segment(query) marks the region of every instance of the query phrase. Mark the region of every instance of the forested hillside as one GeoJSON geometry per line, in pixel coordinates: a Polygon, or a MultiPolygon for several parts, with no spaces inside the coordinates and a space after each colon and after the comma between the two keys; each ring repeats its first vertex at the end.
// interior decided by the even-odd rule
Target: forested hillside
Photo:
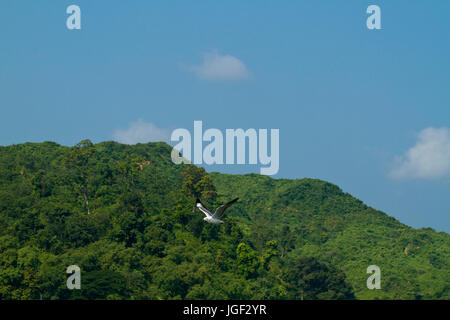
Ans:
{"type": "Polygon", "coordinates": [[[218,189],[218,193],[226,199],[235,194],[239,194],[243,200],[235,206],[233,216],[257,244],[278,234],[282,252],[289,257],[313,255],[321,261],[332,264],[344,271],[358,298],[365,299],[450,299],[450,236],[443,232],[436,232],[430,228],[414,229],[381,212],[367,206],[361,201],[344,192],[334,185],[320,180],[308,179],[291,180],[283,179],[276,180],[265,176],[255,175],[226,175],[214,173],[210,174],[218,189]],[[367,290],[366,281],[367,277],[366,270],[369,265],[377,265],[381,268],[382,290],[367,290]],[[282,239],[286,233],[290,233],[291,242],[282,239]]]}
{"type": "Polygon", "coordinates": [[[438,233],[430,229],[413,229],[380,212],[366,206],[334,185],[318,180],[277,180],[257,175],[237,175],[207,174],[203,169],[188,165],[174,165],[170,159],[171,148],[162,142],[130,146],[109,142],[93,145],[88,139],[73,147],[66,147],[50,142],[0,147],[0,299],[351,299],[355,298],[450,299],[449,281],[450,236],[445,233],[438,233]],[[235,197],[241,198],[227,213],[224,225],[205,224],[201,213],[192,209],[197,196],[211,208],[235,197]],[[368,290],[366,286],[366,267],[373,264],[381,267],[382,290],[368,290]],[[81,269],[81,290],[68,290],[66,286],[66,267],[77,264],[81,269]]]}

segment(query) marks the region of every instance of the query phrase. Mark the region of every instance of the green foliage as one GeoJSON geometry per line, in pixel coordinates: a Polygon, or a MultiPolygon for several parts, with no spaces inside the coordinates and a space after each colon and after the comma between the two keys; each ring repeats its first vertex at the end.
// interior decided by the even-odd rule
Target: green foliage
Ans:
{"type": "Polygon", "coordinates": [[[94,145],[87,139],[71,148],[48,142],[37,144],[29,143],[0,148],[0,299],[190,299],[352,299],[354,291],[357,298],[449,299],[449,235],[428,229],[412,229],[342,192],[338,187],[319,180],[276,180],[257,175],[236,176],[206,173],[204,169],[189,165],[174,165],[171,161],[171,148],[162,142],[128,146],[108,141],[94,145]],[[196,196],[212,207],[238,196],[242,199],[228,210],[223,225],[206,224],[201,213],[193,210],[196,196]],[[380,265],[382,272],[382,290],[369,291],[366,287],[366,267],[371,264],[380,265]],[[67,290],[66,285],[66,267],[75,264],[81,268],[81,290],[67,290]]]}
{"type": "Polygon", "coordinates": [[[184,193],[192,196],[195,198],[200,198],[206,201],[213,201],[216,199],[217,195],[214,184],[207,173],[203,167],[188,166],[184,169],[182,173],[183,179],[183,189],[184,193]]]}
{"type": "Polygon", "coordinates": [[[257,275],[257,271],[259,266],[259,262],[258,255],[256,251],[251,249],[248,245],[244,243],[240,243],[237,248],[236,252],[237,258],[237,268],[240,274],[242,274],[246,279],[254,277],[257,275]]]}
{"type": "Polygon", "coordinates": [[[306,257],[302,257],[292,263],[288,267],[284,275],[284,279],[287,284],[288,297],[292,299],[323,299],[327,300],[334,299],[354,299],[354,294],[352,288],[346,283],[344,273],[336,268],[319,262],[316,258],[306,257]]]}
{"type": "Polygon", "coordinates": [[[126,280],[125,276],[118,272],[107,270],[96,270],[88,273],[82,278],[83,284],[81,290],[73,290],[71,298],[76,299],[88,300],[101,299],[119,299],[123,296],[127,295],[126,280]]]}
{"type": "Polygon", "coordinates": [[[241,199],[233,208],[229,214],[239,225],[255,247],[259,248],[268,236],[265,234],[274,234],[273,238],[278,241],[281,260],[312,256],[321,262],[338,268],[344,272],[348,282],[354,289],[356,298],[363,299],[450,299],[448,282],[450,282],[450,236],[443,232],[436,232],[432,229],[414,229],[403,224],[381,212],[367,206],[357,199],[342,191],[336,186],[323,181],[311,179],[290,180],[284,179],[275,180],[268,177],[253,174],[245,175],[231,175],[211,173],[212,178],[223,201],[238,194],[241,199]],[[368,290],[366,284],[368,276],[366,272],[367,267],[374,264],[381,268],[381,290],[368,290]]]}

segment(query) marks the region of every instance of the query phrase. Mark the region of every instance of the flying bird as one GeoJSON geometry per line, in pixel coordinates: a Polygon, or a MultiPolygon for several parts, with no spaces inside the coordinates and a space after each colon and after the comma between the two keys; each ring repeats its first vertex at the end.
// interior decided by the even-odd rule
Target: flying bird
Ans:
{"type": "Polygon", "coordinates": [[[213,213],[206,208],[198,198],[196,201],[196,207],[206,215],[206,216],[203,220],[210,223],[217,224],[223,223],[223,221],[219,219],[223,216],[223,215],[226,209],[236,202],[239,198],[236,198],[225,204],[220,206],[216,209],[214,213],[213,213]]]}

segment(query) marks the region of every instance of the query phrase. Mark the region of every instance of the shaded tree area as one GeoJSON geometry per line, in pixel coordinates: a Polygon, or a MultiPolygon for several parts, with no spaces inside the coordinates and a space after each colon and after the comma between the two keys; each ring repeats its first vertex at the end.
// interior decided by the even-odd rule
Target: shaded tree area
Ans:
{"type": "Polygon", "coordinates": [[[301,257],[288,265],[283,275],[284,279],[287,284],[288,297],[292,299],[309,299],[323,299],[327,300],[334,299],[354,299],[355,297],[352,288],[346,281],[344,273],[335,267],[320,263],[317,259],[310,257],[301,257]]]}

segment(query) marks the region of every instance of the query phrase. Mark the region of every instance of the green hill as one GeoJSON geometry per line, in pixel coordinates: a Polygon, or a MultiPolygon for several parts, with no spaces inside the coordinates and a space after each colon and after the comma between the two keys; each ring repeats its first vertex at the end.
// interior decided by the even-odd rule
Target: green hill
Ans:
{"type": "Polygon", "coordinates": [[[71,148],[50,142],[15,145],[0,148],[0,299],[302,299],[375,299],[450,299],[449,257],[450,239],[449,234],[436,232],[431,229],[413,229],[382,213],[371,208],[327,182],[309,179],[296,180],[274,179],[257,175],[226,175],[215,173],[207,174],[203,169],[188,165],[174,165],[170,159],[171,148],[162,142],[129,146],[107,141],[94,145],[87,140],[71,148]],[[201,197],[207,205],[214,206],[234,197],[240,197],[240,201],[228,210],[224,225],[205,224],[199,211],[193,212],[195,197],[201,197]],[[77,264],[81,269],[82,290],[66,289],[66,267],[77,264]],[[368,290],[366,286],[366,268],[373,263],[381,268],[381,290],[368,290]]]}
{"type": "Polygon", "coordinates": [[[414,229],[381,212],[367,206],[359,200],[344,192],[334,185],[323,181],[311,179],[290,180],[284,179],[277,180],[254,174],[237,176],[212,173],[211,176],[219,193],[226,199],[238,194],[243,199],[236,207],[233,215],[253,238],[259,232],[281,236],[283,228],[289,227],[295,238],[295,246],[286,256],[313,255],[342,269],[355,290],[357,297],[363,299],[437,299],[450,299],[450,293],[450,249],[450,239],[449,234],[428,229],[414,229]],[[370,265],[377,265],[381,268],[382,290],[368,290],[366,284],[366,268],[370,265]]]}

